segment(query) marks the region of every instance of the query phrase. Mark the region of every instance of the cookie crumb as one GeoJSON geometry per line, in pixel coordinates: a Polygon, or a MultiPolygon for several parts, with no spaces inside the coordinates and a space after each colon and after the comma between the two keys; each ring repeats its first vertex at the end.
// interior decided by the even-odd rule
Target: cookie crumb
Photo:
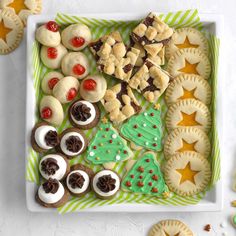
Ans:
{"type": "Polygon", "coordinates": [[[212,225],[208,224],[204,226],[204,230],[208,232],[212,231],[211,230],[211,226],[212,225]]]}

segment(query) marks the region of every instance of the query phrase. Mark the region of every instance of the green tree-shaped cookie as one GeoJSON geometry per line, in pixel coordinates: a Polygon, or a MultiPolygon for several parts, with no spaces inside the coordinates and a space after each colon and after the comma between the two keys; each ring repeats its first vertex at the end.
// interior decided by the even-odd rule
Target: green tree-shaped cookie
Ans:
{"type": "Polygon", "coordinates": [[[169,193],[168,187],[166,185],[162,174],[159,165],[157,161],[156,162],[155,154],[151,152],[145,152],[142,157],[135,162],[131,168],[126,174],[122,181],[121,186],[123,190],[132,192],[136,193],[145,194],[157,197],[168,197],[169,193]]]}
{"type": "Polygon", "coordinates": [[[122,136],[134,143],[135,145],[143,147],[146,149],[156,151],[160,151],[162,147],[161,143],[162,135],[162,129],[161,114],[160,110],[159,105],[154,105],[149,109],[144,112],[130,118],[126,123],[122,125],[120,132],[121,132],[122,136]]]}
{"type": "Polygon", "coordinates": [[[112,126],[112,124],[105,118],[103,118],[99,128],[91,142],[88,148],[87,157],[87,158],[91,163],[95,164],[99,164],[112,163],[126,160],[131,157],[133,153],[127,145],[127,143],[112,126]]]}

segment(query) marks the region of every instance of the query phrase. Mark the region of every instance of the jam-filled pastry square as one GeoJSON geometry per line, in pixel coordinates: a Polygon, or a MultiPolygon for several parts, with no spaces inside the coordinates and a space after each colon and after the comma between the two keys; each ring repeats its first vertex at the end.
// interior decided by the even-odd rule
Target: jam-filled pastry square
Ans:
{"type": "Polygon", "coordinates": [[[148,59],[144,62],[144,63],[142,67],[138,70],[130,80],[129,82],[129,86],[134,89],[135,89],[144,96],[146,100],[152,103],[154,102],[163,94],[167,87],[170,79],[168,73],[163,70],[157,65],[153,64],[155,63],[148,59]]]}
{"type": "Polygon", "coordinates": [[[116,123],[120,123],[137,113],[141,111],[141,106],[140,106],[131,89],[127,83],[123,82],[118,84],[107,90],[103,99],[102,102],[106,111],[110,114],[109,115],[110,120],[116,123]]]}
{"type": "Polygon", "coordinates": [[[163,46],[167,44],[171,38],[173,34],[173,29],[171,28],[158,17],[155,13],[152,12],[148,14],[148,16],[136,27],[135,27],[131,34],[132,39],[136,42],[142,45],[144,45],[156,43],[161,43],[163,46]]]}
{"type": "Polygon", "coordinates": [[[90,49],[94,56],[97,62],[98,69],[106,74],[113,76],[121,80],[128,82],[132,74],[132,72],[140,51],[137,49],[132,47],[127,49],[126,45],[125,45],[119,32],[112,32],[110,35],[106,35],[95,41],[89,44],[90,49]]]}

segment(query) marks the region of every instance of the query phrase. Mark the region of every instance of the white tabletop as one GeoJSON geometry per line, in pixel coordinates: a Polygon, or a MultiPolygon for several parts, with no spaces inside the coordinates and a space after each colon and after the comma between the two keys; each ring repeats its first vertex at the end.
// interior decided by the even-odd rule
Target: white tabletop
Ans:
{"type": "Polygon", "coordinates": [[[236,199],[236,194],[231,189],[233,172],[236,167],[235,155],[236,157],[236,99],[235,95],[236,87],[236,74],[234,70],[236,61],[236,29],[235,25],[236,17],[236,0],[190,0],[186,1],[180,0],[165,0],[161,1],[153,0],[100,0],[72,0],[68,1],[62,0],[43,0],[43,14],[53,14],[59,11],[74,13],[128,12],[171,11],[190,8],[198,8],[201,13],[217,13],[224,14],[225,20],[225,39],[224,50],[226,54],[226,67],[224,91],[226,91],[224,105],[224,152],[221,157],[225,160],[223,171],[224,187],[224,208],[223,212],[209,213],[163,213],[113,214],[109,213],[103,214],[70,214],[62,216],[55,214],[37,214],[29,212],[26,208],[25,195],[24,142],[25,98],[26,65],[25,61],[26,55],[26,43],[25,39],[16,51],[7,56],[0,56],[0,112],[0,133],[1,137],[0,148],[0,236],[10,236],[14,235],[31,236],[45,235],[50,236],[76,236],[80,235],[95,236],[140,236],[147,235],[148,230],[152,225],[160,220],[174,218],[182,220],[188,224],[198,236],[210,236],[221,235],[225,231],[230,236],[236,235],[235,230],[229,223],[229,218],[236,210],[230,206],[230,201],[236,199]],[[212,224],[213,231],[206,233],[202,228],[207,224],[212,224]],[[220,223],[228,223],[225,228],[220,227],[220,223]]]}

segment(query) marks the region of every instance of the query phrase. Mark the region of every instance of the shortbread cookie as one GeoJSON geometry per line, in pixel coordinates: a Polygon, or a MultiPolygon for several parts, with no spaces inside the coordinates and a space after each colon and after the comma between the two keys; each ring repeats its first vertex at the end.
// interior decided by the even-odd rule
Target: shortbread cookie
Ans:
{"type": "Polygon", "coordinates": [[[45,46],[50,47],[55,47],[59,45],[61,41],[61,38],[59,30],[59,26],[56,22],[52,21],[50,21],[45,24],[37,28],[36,33],[36,38],[38,42],[45,46]]]}
{"type": "Polygon", "coordinates": [[[169,59],[177,50],[187,48],[197,48],[207,55],[208,53],[208,43],[207,38],[204,36],[205,35],[198,30],[193,28],[179,28],[181,29],[176,29],[170,41],[166,47],[166,57],[169,59]]]}
{"type": "MultiPolygon", "coordinates": [[[[95,165],[102,164],[106,164],[106,168],[108,163],[115,163],[119,162],[124,161],[130,158],[133,154],[132,152],[127,145],[127,143],[119,134],[113,127],[111,123],[104,117],[98,129],[93,138],[90,142],[87,153],[87,160],[93,164],[95,165]]],[[[112,164],[108,166],[112,167],[114,165],[112,164]]]]}
{"type": "Polygon", "coordinates": [[[192,98],[200,101],[207,105],[209,105],[211,101],[211,88],[208,82],[200,76],[196,75],[180,74],[182,75],[177,76],[170,84],[167,89],[165,95],[165,100],[168,106],[180,100],[192,98]]]}
{"type": "Polygon", "coordinates": [[[142,45],[144,45],[158,43],[162,44],[162,46],[166,45],[170,39],[173,33],[173,29],[172,29],[159,18],[155,13],[152,12],[148,14],[148,16],[136,27],[135,27],[131,34],[132,39],[136,42],[142,45]]]}
{"type": "Polygon", "coordinates": [[[196,48],[185,48],[187,49],[182,49],[177,51],[173,54],[168,62],[167,69],[168,72],[174,77],[184,73],[185,74],[193,74],[202,76],[204,79],[208,79],[210,75],[211,71],[211,65],[209,60],[207,56],[200,50],[196,48]]]}
{"type": "Polygon", "coordinates": [[[108,35],[106,35],[99,39],[93,42],[89,45],[91,51],[95,57],[97,64],[98,68],[100,71],[113,76],[121,80],[128,82],[132,74],[133,68],[135,64],[139,54],[139,50],[131,47],[127,49],[125,44],[124,44],[120,34],[117,30],[108,35]]]}
{"type": "Polygon", "coordinates": [[[63,78],[54,86],[53,91],[53,96],[59,100],[62,104],[68,103],[75,99],[77,97],[79,89],[79,82],[75,77],[69,76],[67,76],[63,78]]]}
{"type": "Polygon", "coordinates": [[[0,54],[7,54],[14,50],[18,47],[22,40],[24,31],[23,25],[19,17],[15,14],[5,9],[0,9],[0,54]]]}
{"type": "Polygon", "coordinates": [[[40,109],[40,117],[44,120],[54,125],[59,126],[60,126],[63,121],[64,117],[64,114],[63,109],[61,104],[55,97],[48,95],[49,96],[45,96],[41,99],[40,104],[39,111],[40,109]]]}
{"type": "Polygon", "coordinates": [[[157,161],[156,162],[156,157],[155,153],[151,152],[146,152],[136,161],[131,160],[131,161],[127,163],[126,167],[127,171],[126,175],[123,178],[121,186],[124,191],[132,192],[136,194],[142,194],[149,195],[155,197],[165,197],[168,195],[169,191],[165,183],[161,170],[157,161]]]}
{"type": "Polygon", "coordinates": [[[86,130],[95,127],[98,123],[100,119],[100,111],[97,105],[84,100],[78,100],[71,104],[71,105],[69,108],[68,113],[69,119],[71,124],[75,127],[86,130]]]}
{"type": "Polygon", "coordinates": [[[32,147],[35,151],[40,153],[45,152],[54,148],[59,144],[59,139],[57,131],[54,127],[45,122],[39,122],[41,123],[37,123],[34,127],[31,134],[31,143],[32,147]]]}
{"type": "Polygon", "coordinates": [[[54,179],[61,180],[65,178],[69,172],[70,171],[70,167],[69,162],[66,157],[60,154],[49,154],[43,157],[42,157],[39,163],[39,171],[43,178],[46,179],[52,178],[54,179]]]}
{"type": "Polygon", "coordinates": [[[120,132],[124,138],[125,138],[135,144],[136,148],[141,147],[137,149],[142,149],[142,147],[146,149],[156,151],[160,151],[162,148],[162,125],[161,116],[160,105],[157,104],[148,109],[144,112],[135,116],[132,116],[127,122],[123,124],[120,130],[120,132]]]}
{"type": "Polygon", "coordinates": [[[92,184],[91,185],[93,190],[98,198],[103,199],[111,199],[116,195],[120,188],[120,179],[119,175],[115,172],[110,170],[101,170],[95,174],[92,180],[92,184]]]}
{"type": "Polygon", "coordinates": [[[164,172],[166,184],[167,184],[170,190],[182,196],[191,196],[199,193],[205,190],[210,181],[211,177],[211,168],[209,163],[206,158],[199,154],[200,153],[185,151],[187,152],[178,153],[174,155],[166,162],[164,172]]]}
{"type": "Polygon", "coordinates": [[[175,129],[174,129],[168,136],[165,141],[164,146],[164,154],[166,159],[170,159],[172,155],[176,153],[188,151],[194,151],[200,153],[203,157],[208,158],[211,148],[210,141],[208,137],[205,132],[200,129],[193,127],[180,127],[175,129]]]}
{"type": "Polygon", "coordinates": [[[80,94],[83,99],[89,102],[95,103],[100,101],[104,96],[107,88],[107,84],[106,80],[103,76],[99,75],[88,75],[81,83],[80,90],[80,94]]]}
{"type": "Polygon", "coordinates": [[[117,84],[111,88],[107,90],[103,99],[102,102],[106,111],[109,113],[109,117],[111,121],[118,123],[122,122],[133,115],[139,112],[140,112],[141,108],[132,91],[130,87],[124,82],[117,84]]]}
{"type": "Polygon", "coordinates": [[[170,106],[167,112],[166,119],[166,124],[168,131],[170,131],[176,128],[181,127],[185,127],[189,126],[199,128],[207,132],[210,130],[211,126],[211,115],[206,105],[201,102],[194,99],[184,99],[186,100],[181,100],[177,102],[170,106]]]}
{"type": "Polygon", "coordinates": [[[55,179],[50,178],[40,185],[36,194],[36,201],[41,205],[48,208],[57,208],[63,206],[69,199],[70,194],[69,193],[64,187],[62,184],[62,183],[55,179]]]}
{"type": "Polygon", "coordinates": [[[67,49],[61,44],[57,45],[59,46],[52,47],[42,46],[41,49],[40,56],[42,61],[45,66],[51,69],[57,69],[61,67],[62,58],[67,54],[67,49]]]}
{"type": "Polygon", "coordinates": [[[91,32],[89,28],[86,25],[79,23],[75,24],[70,25],[63,30],[61,34],[62,42],[64,46],[70,50],[77,51],[79,51],[86,47],[91,40],[91,32]]]}
{"type": "Polygon", "coordinates": [[[62,60],[61,66],[63,74],[68,76],[72,76],[79,79],[82,79],[88,75],[90,68],[90,67],[87,56],[83,53],[79,52],[71,52],[64,56],[64,58],[62,60]]]}
{"type": "Polygon", "coordinates": [[[70,193],[75,196],[79,197],[83,196],[91,190],[90,183],[91,185],[91,179],[93,178],[94,174],[93,170],[86,166],[81,164],[78,164],[71,166],[71,170],[66,179],[66,185],[70,193]]]}
{"type": "Polygon", "coordinates": [[[148,59],[146,59],[142,67],[138,70],[130,80],[129,82],[129,86],[134,89],[135,89],[144,96],[146,100],[152,103],[156,102],[159,97],[163,94],[167,87],[169,83],[169,77],[168,73],[162,70],[159,66],[154,64],[155,63],[148,59]]]}
{"type": "Polygon", "coordinates": [[[190,228],[182,222],[178,220],[163,220],[157,223],[158,224],[153,225],[149,232],[148,236],[194,236],[194,235],[190,228]]]}
{"type": "Polygon", "coordinates": [[[5,8],[9,10],[18,15],[24,24],[25,25],[26,25],[28,16],[34,14],[38,14],[41,12],[42,4],[42,0],[1,0],[0,3],[0,8],[5,9],[5,8]]]}

